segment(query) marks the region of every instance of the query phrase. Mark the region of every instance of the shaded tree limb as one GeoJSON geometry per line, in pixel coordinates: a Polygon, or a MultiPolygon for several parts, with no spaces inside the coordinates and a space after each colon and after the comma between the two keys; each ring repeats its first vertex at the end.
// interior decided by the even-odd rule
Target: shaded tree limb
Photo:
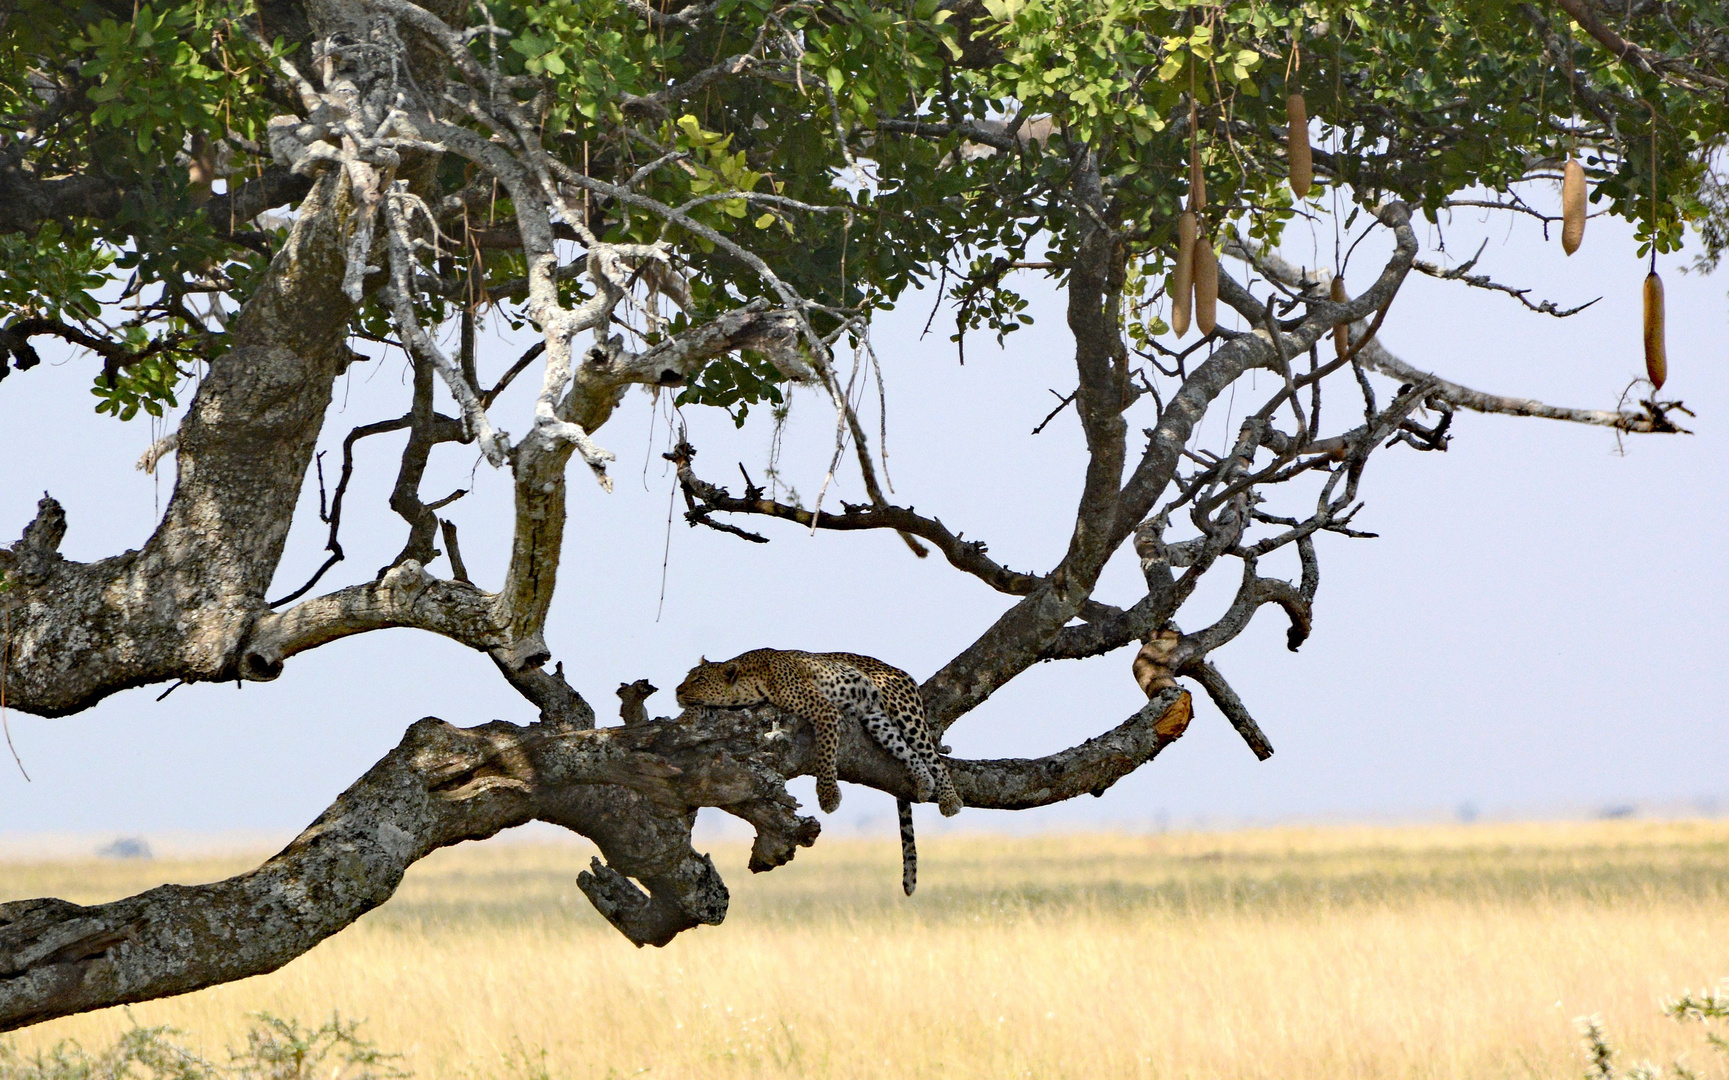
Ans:
{"type": "MultiPolygon", "coordinates": [[[[84,906],[49,898],[0,904],[0,1032],[107,1006],[174,995],[275,970],[390,898],[410,865],[434,850],[535,820],[561,825],[593,840],[603,853],[577,881],[597,910],[635,945],[664,945],[683,930],[724,920],[730,895],[710,859],[690,847],[696,807],[719,806],[756,827],[749,869],[759,873],[783,864],[820,835],[819,822],[799,814],[784,780],[810,769],[815,743],[809,724],[769,707],[740,710],[689,710],[680,718],[595,730],[545,723],[523,727],[499,721],[466,730],[429,717],[410,726],[403,739],[283,851],[248,873],[205,886],[165,885],[114,903],[84,906]]],[[[1184,734],[1191,714],[1187,693],[1171,686],[1111,731],[1047,758],[952,762],[956,787],[969,805],[1007,809],[1037,806],[1106,789],[1184,734]]],[[[874,784],[888,774],[890,791],[911,785],[902,768],[849,723],[839,759],[843,778],[874,784]]]]}
{"type": "Polygon", "coordinates": [[[352,357],[342,338],[346,319],[353,309],[328,271],[348,207],[345,190],[329,176],[302,203],[289,237],[259,288],[232,324],[230,350],[212,359],[177,433],[175,491],[156,530],[142,548],[86,564],[58,558],[43,563],[43,577],[13,590],[12,654],[8,669],[8,704],[38,715],[57,716],[78,711],[121,689],[178,679],[190,682],[230,680],[238,676],[241,646],[253,621],[265,610],[264,593],[274,575],[335,379],[352,357]],[[139,597],[139,603],[114,604],[115,596],[139,597]],[[309,309],[329,317],[308,320],[309,309]]]}
{"type": "Polygon", "coordinates": [[[1628,40],[1604,23],[1588,0],[1553,0],[1554,4],[1570,16],[1592,37],[1623,62],[1637,65],[1678,86],[1695,91],[1702,87],[1729,91],[1729,81],[1707,74],[1688,64],[1642,47],[1628,40]]]}

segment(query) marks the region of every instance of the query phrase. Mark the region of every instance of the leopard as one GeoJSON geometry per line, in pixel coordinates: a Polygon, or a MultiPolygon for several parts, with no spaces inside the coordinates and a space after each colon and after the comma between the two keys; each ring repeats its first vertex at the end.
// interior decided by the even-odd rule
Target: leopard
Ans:
{"type": "MultiPolygon", "coordinates": [[[[766,648],[746,652],[730,660],[717,662],[702,658],[675,691],[680,706],[743,707],[767,702],[810,721],[817,737],[815,771],[819,806],[826,813],[836,812],[842,799],[835,771],[841,714],[854,715],[874,741],[909,769],[917,801],[936,800],[944,816],[957,815],[963,804],[931,735],[917,682],[906,672],[873,657],[843,652],[816,653],[766,648]]],[[[910,897],[917,886],[917,857],[910,800],[897,798],[903,862],[902,889],[910,897]]]]}

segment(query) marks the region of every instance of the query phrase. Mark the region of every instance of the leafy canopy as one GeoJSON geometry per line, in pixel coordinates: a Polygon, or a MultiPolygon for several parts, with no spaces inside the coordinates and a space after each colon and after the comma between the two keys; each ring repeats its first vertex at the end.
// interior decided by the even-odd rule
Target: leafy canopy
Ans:
{"type": "MultiPolygon", "coordinates": [[[[720,1],[670,17],[618,0],[553,0],[474,7],[467,22],[502,30],[470,38],[476,60],[509,74],[541,120],[543,142],[576,169],[635,189],[748,247],[807,298],[839,308],[887,308],[912,285],[946,280],[960,305],[959,328],[1009,333],[1030,320],[1003,271],[1039,252],[1061,273],[1077,231],[1059,194],[1081,152],[1098,155],[1113,218],[1130,236],[1128,333],[1138,341],[1167,331],[1149,297],[1163,281],[1193,151],[1208,182],[1208,227],[1274,241],[1296,216],[1325,214],[1338,187],[1360,206],[1397,196],[1434,217],[1464,191],[1508,192],[1575,154],[1585,163],[1596,205],[1635,221],[1646,248],[1677,251],[1689,225],[1701,229],[1713,258],[1724,238],[1722,186],[1710,170],[1729,128],[1729,99],[1674,75],[1724,56],[1729,14],[1714,0],[1642,5],[1620,32],[1676,69],[1620,61],[1556,7],[1483,0],[1184,3],[1173,0],[720,1]],[[1303,206],[1285,184],[1285,97],[1300,88],[1313,118],[1319,180],[1303,206]],[[845,209],[815,214],[794,203],[845,209]]],[[[0,326],[15,369],[35,364],[24,330],[55,322],[105,344],[97,408],[126,418],[173,403],[176,383],[223,348],[227,324],[258,285],[281,228],[238,219],[234,193],[280,173],[264,137],[268,118],[300,108],[281,63],[308,63],[304,21],[230,0],[122,4],[115,0],[21,0],[0,13],[0,174],[12,186],[82,183],[92,192],[84,202],[0,229],[0,326]],[[208,180],[219,172],[230,194],[212,200],[208,180]]],[[[496,185],[450,155],[431,178],[445,209],[439,275],[456,287],[421,295],[422,315],[437,322],[464,308],[522,324],[522,254],[479,238],[509,228],[514,208],[496,185]]],[[[689,304],[649,329],[651,339],[700,323],[766,290],[753,269],[661,218],[618,204],[597,207],[604,240],[673,243],[688,281],[689,304]]],[[[715,361],[684,388],[680,401],[736,409],[782,401],[782,372],[749,353],[715,361]]],[[[369,301],[353,325],[360,337],[389,338],[385,313],[369,301]]],[[[588,286],[571,274],[568,301],[588,286]]]]}

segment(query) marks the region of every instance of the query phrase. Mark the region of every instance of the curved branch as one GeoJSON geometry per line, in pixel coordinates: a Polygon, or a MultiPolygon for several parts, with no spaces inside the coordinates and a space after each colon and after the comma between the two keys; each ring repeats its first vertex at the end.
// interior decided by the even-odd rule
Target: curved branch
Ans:
{"type": "Polygon", "coordinates": [[[176,485],[158,527],[142,549],[86,564],[57,559],[40,579],[13,591],[12,650],[8,665],[8,705],[38,715],[60,717],[84,708],[119,690],[169,680],[222,681],[235,679],[240,646],[253,619],[265,610],[264,595],[275,572],[336,378],[352,359],[343,334],[353,310],[328,270],[342,250],[341,226],[350,205],[337,179],[327,175],[302,203],[286,244],[232,325],[230,351],[213,359],[177,432],[176,485]]]}
{"type": "MultiPolygon", "coordinates": [[[[434,850],[537,819],[557,824],[592,838],[604,854],[578,882],[604,916],[634,943],[662,945],[687,928],[722,921],[729,893],[709,859],[690,848],[690,830],[698,806],[720,806],[757,827],[750,868],[759,872],[783,864],[821,832],[783,787],[786,777],[805,770],[815,753],[810,725],[782,728],[786,715],[763,708],[747,710],[691,710],[677,722],[650,722],[593,731],[546,723],[522,727],[499,721],[466,730],[426,717],[285,850],[251,872],[205,886],[166,885],[123,900],[86,907],[51,898],[0,904],[0,1032],[88,1010],[176,994],[275,970],[392,896],[408,866],[434,850]]],[[[1192,714],[1187,693],[1170,686],[1113,731],[1045,759],[954,762],[956,786],[970,805],[1007,809],[1035,806],[1104,790],[1181,736],[1192,714]]],[[[856,729],[843,733],[841,775],[874,783],[883,771],[905,772],[856,729]]],[[[904,795],[905,775],[893,775],[884,788],[904,795]]]]}
{"type": "MultiPolygon", "coordinates": [[[[752,823],[758,831],[749,868],[761,872],[783,864],[821,832],[785,790],[785,778],[808,770],[815,755],[811,726],[767,707],[743,710],[690,710],[676,722],[637,722],[601,731],[552,722],[521,727],[500,721],[464,730],[430,717],[411,725],[403,739],[289,846],[252,872],[205,886],[166,885],[116,902],[86,907],[51,898],[0,904],[0,1031],[103,1007],[177,994],[274,970],[350,924],[393,894],[408,866],[433,850],[537,819],[561,825],[592,839],[604,853],[577,882],[604,917],[636,944],[663,945],[685,929],[723,920],[729,896],[711,861],[689,846],[697,806],[718,806],[752,823]]],[[[1188,696],[1173,685],[1112,731],[1045,759],[954,762],[956,785],[970,805],[999,808],[1032,807],[1105,789],[1180,737],[1192,716],[1188,696]]],[[[903,795],[911,779],[854,724],[843,732],[840,775],[903,795]]],[[[290,623],[305,604],[279,617],[290,623]]]]}
{"type": "Polygon", "coordinates": [[[1141,709],[1111,731],[1066,750],[1036,759],[952,760],[948,764],[958,792],[968,807],[1015,810],[1047,805],[1086,794],[1101,796],[1110,786],[1156,756],[1185,732],[1193,713],[1188,693],[1174,686],[1158,691],[1141,709]]]}
{"type": "Polygon", "coordinates": [[[508,622],[501,614],[496,596],[467,583],[434,578],[413,558],[394,566],[379,579],[302,602],[282,612],[273,612],[257,618],[241,652],[240,676],[253,681],[269,681],[279,676],[286,658],[346,636],[382,629],[405,627],[432,631],[481,651],[508,650],[512,645],[508,622]]]}

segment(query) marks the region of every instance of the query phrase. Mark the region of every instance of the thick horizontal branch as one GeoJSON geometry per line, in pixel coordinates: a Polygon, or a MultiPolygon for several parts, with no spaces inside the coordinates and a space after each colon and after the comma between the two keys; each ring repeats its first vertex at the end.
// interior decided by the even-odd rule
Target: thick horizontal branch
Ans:
{"type": "MultiPolygon", "coordinates": [[[[166,885],[113,903],[85,906],[49,898],[0,904],[0,1032],[103,1007],[173,995],[276,970],[391,897],[409,866],[434,850],[537,819],[560,825],[593,839],[603,854],[577,882],[603,915],[634,943],[663,945],[684,929],[723,921],[730,898],[710,859],[690,847],[696,808],[718,806],[756,826],[750,869],[760,872],[782,865],[821,831],[784,789],[786,777],[807,771],[815,755],[811,726],[774,708],[689,710],[676,720],[644,722],[638,698],[625,704],[634,723],[595,731],[544,723],[523,727],[499,721],[466,730],[429,717],[410,726],[402,741],[284,850],[251,872],[205,886],[166,885]]],[[[1112,731],[1048,758],[952,762],[956,785],[968,805],[1005,809],[1032,807],[1106,789],[1180,737],[1192,715],[1187,694],[1171,686],[1112,731]]],[[[911,779],[856,726],[843,728],[840,775],[905,796],[911,779]]]]}
{"type": "MultiPolygon", "coordinates": [[[[110,178],[79,175],[42,180],[0,161],[0,234],[20,232],[33,233],[45,221],[114,220],[123,213],[128,197],[143,193],[110,178]]],[[[232,191],[215,195],[194,212],[203,215],[219,235],[258,250],[261,236],[246,228],[259,214],[276,206],[299,203],[310,192],[312,180],[272,165],[256,178],[241,182],[239,176],[231,179],[232,191]]]]}
{"type": "Polygon", "coordinates": [[[115,217],[121,209],[123,190],[118,183],[103,177],[73,176],[50,179],[38,179],[9,164],[0,164],[0,233],[33,232],[46,220],[105,219],[115,217]]]}
{"type": "Polygon", "coordinates": [[[815,820],[794,814],[797,803],[784,791],[784,763],[794,742],[750,712],[705,714],[699,723],[660,723],[595,731],[543,724],[521,727],[501,722],[463,730],[429,717],[410,726],[403,740],[282,852],[249,873],[205,886],[166,885],[127,899],[87,907],[49,898],[0,904],[0,1032],[97,1008],[167,996],[273,971],[390,898],[407,867],[433,850],[534,820],[560,824],[592,839],[605,855],[578,883],[613,924],[636,944],[664,944],[682,930],[723,920],[729,894],[710,861],[689,847],[696,806],[720,806],[754,823],[759,831],[751,868],[762,871],[785,862],[820,832],[815,820]]]}
{"type": "Polygon", "coordinates": [[[484,652],[511,648],[507,622],[500,615],[497,597],[465,582],[437,579],[426,572],[418,561],[408,558],[375,581],[345,588],[260,617],[253,625],[242,652],[241,675],[250,680],[267,681],[279,676],[286,658],[346,636],[382,629],[406,627],[431,631],[484,652]]]}

